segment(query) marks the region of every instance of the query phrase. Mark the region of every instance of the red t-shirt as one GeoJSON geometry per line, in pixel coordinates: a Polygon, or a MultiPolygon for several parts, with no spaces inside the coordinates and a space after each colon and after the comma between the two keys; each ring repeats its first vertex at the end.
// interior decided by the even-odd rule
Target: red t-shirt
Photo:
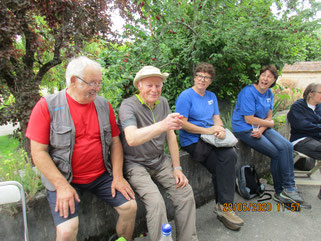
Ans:
{"type": "MultiPolygon", "coordinates": [[[[73,183],[83,184],[87,184],[93,181],[101,175],[106,169],[103,160],[102,147],[101,143],[98,118],[95,106],[93,102],[86,104],[80,104],[73,99],[66,93],[67,100],[76,131],[75,134],[75,144],[72,159],[73,183]]],[[[26,137],[34,141],[44,144],[49,145],[50,137],[50,116],[46,101],[43,97],[35,106],[30,117],[26,134],[26,137]]],[[[109,114],[112,133],[112,137],[118,136],[120,133],[119,129],[117,125],[113,109],[109,103],[110,116],[109,114]]]]}

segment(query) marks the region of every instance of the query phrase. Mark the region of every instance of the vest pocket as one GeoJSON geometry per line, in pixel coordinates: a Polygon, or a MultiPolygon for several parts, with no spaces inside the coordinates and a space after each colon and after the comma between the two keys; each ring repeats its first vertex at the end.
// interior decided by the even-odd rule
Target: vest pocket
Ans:
{"type": "Polygon", "coordinates": [[[69,147],[71,144],[72,129],[70,126],[66,126],[60,125],[56,123],[52,123],[51,126],[50,141],[50,145],[56,148],[62,148],[69,147]]]}
{"type": "Polygon", "coordinates": [[[69,181],[71,181],[71,163],[70,165],[71,159],[71,147],[72,131],[72,127],[70,126],[66,126],[56,123],[52,123],[51,126],[50,138],[49,153],[52,159],[59,170],[65,178],[69,181]]]}

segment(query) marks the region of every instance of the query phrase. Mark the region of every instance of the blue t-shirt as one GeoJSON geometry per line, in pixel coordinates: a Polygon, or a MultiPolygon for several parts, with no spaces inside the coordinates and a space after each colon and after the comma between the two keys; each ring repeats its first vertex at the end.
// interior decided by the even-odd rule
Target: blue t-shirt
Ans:
{"type": "Polygon", "coordinates": [[[242,89],[238,96],[236,106],[233,113],[232,120],[232,127],[234,132],[238,132],[251,130],[253,127],[245,122],[244,116],[249,116],[253,115],[261,119],[265,119],[267,116],[269,111],[273,109],[273,94],[270,88],[263,95],[255,88],[253,84],[242,89]]]}
{"type": "MultiPolygon", "coordinates": [[[[201,127],[208,128],[214,125],[213,116],[215,115],[219,115],[219,111],[217,98],[214,93],[209,91],[205,91],[204,97],[196,93],[191,87],[180,94],[176,101],[176,107],[175,112],[178,112],[186,118],[188,118],[188,121],[193,124],[201,127]]],[[[181,129],[179,132],[181,146],[187,146],[192,144],[198,142],[200,134],[194,134],[187,132],[181,129]]]]}

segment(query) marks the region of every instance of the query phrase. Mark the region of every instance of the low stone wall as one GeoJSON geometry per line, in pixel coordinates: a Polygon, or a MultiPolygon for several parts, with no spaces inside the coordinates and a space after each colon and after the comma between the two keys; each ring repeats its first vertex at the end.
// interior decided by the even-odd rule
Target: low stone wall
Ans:
{"type": "MultiPolygon", "coordinates": [[[[81,205],[79,215],[79,221],[80,219],[78,241],[93,241],[108,240],[109,236],[115,233],[115,224],[118,216],[116,211],[108,205],[103,202],[90,193],[85,193],[81,199],[81,205]]],[[[55,240],[55,229],[47,200],[45,196],[45,191],[41,191],[33,200],[29,202],[27,212],[28,220],[29,236],[31,241],[50,240],[55,240]]],[[[203,166],[196,162],[192,161],[187,153],[181,153],[181,161],[184,172],[188,178],[193,188],[196,202],[198,207],[212,200],[214,196],[214,192],[210,174],[203,166]]],[[[0,212],[0,240],[11,241],[19,241],[23,240],[23,221],[21,211],[13,215],[2,205],[0,212]]],[[[137,197],[138,208],[135,231],[135,236],[147,231],[145,216],[146,211],[140,199],[137,197]]],[[[169,219],[173,219],[174,210],[171,202],[165,192],[161,189],[167,207],[167,211],[169,219]]]]}
{"type": "MultiPolygon", "coordinates": [[[[98,241],[102,240],[106,241],[111,234],[115,233],[115,225],[117,218],[117,214],[115,210],[89,193],[85,193],[81,199],[81,206],[79,215],[80,221],[78,239],[80,241],[98,241]]],[[[38,194],[33,200],[29,202],[27,208],[29,235],[31,241],[50,240],[55,240],[55,229],[47,201],[45,195],[44,191],[38,194]]],[[[190,156],[185,152],[181,152],[181,164],[186,175],[193,189],[197,207],[201,206],[208,202],[214,198],[214,192],[210,174],[201,164],[191,160],[190,156]]],[[[0,240],[11,241],[19,241],[23,240],[23,224],[21,211],[13,215],[3,205],[0,210],[0,240]]],[[[240,142],[237,146],[239,155],[239,159],[237,166],[247,163],[253,163],[256,167],[258,172],[261,176],[267,173],[269,169],[269,159],[254,151],[245,144],[240,142]]],[[[145,216],[146,211],[140,199],[137,197],[138,208],[135,231],[136,236],[147,231],[145,216]]],[[[172,204],[165,192],[161,189],[167,208],[167,213],[170,220],[173,219],[174,211],[172,204]]]]}

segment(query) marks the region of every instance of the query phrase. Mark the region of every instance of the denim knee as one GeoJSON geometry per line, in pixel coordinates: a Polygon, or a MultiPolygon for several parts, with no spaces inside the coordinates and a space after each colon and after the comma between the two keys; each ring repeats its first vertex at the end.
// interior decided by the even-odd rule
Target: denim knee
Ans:
{"type": "Polygon", "coordinates": [[[288,141],[284,141],[280,143],[282,144],[277,147],[279,150],[279,151],[283,151],[286,150],[287,152],[291,152],[292,154],[293,150],[293,144],[288,141]]]}

